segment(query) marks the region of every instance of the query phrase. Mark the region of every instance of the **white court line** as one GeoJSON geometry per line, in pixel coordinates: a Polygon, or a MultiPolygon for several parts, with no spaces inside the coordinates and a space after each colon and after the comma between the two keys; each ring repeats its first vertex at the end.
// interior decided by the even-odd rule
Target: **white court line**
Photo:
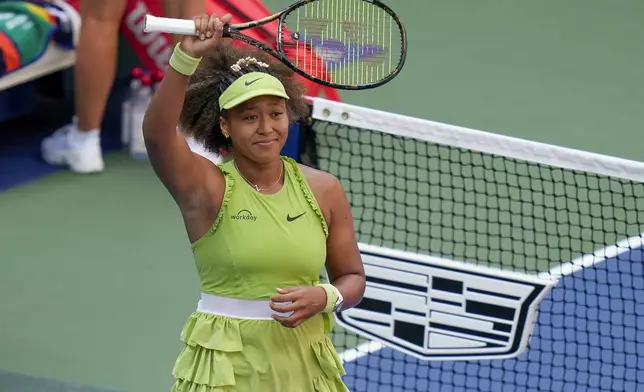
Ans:
{"type": "MultiPolygon", "coordinates": [[[[644,232],[638,236],[634,236],[621,241],[615,245],[602,248],[592,253],[583,256],[566,263],[555,266],[548,271],[544,272],[538,274],[539,278],[557,280],[564,276],[570,275],[584,268],[590,267],[617,256],[628,251],[644,247],[644,232]]],[[[383,344],[372,341],[368,341],[357,346],[357,347],[343,351],[339,355],[343,362],[352,362],[362,357],[378,352],[385,347],[383,344]]]]}
{"type": "Polygon", "coordinates": [[[386,346],[374,341],[369,341],[364,343],[363,343],[354,348],[346,350],[339,354],[340,357],[343,362],[351,362],[356,360],[367,355],[374,353],[380,350],[386,346]]]}
{"type": "Polygon", "coordinates": [[[564,276],[570,275],[584,268],[590,267],[609,259],[613,258],[623,253],[631,250],[640,248],[644,246],[644,232],[642,234],[625,239],[614,245],[599,249],[594,252],[565,263],[557,265],[546,272],[539,273],[538,276],[545,279],[557,280],[564,276]]]}

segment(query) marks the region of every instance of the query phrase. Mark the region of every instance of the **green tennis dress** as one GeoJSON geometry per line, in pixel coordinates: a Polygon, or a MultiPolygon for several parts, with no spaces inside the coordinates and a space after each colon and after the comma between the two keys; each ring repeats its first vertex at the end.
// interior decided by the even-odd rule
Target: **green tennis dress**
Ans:
{"type": "MultiPolygon", "coordinates": [[[[294,160],[282,156],[284,167],[284,185],[276,194],[268,195],[257,192],[243,179],[231,160],[219,166],[225,178],[226,187],[221,209],[211,229],[192,245],[194,257],[203,293],[220,297],[268,301],[278,288],[317,284],[326,259],[326,239],[328,231],[323,215],[302,173],[294,160]]],[[[181,334],[185,347],[177,359],[173,371],[175,379],[171,392],[329,392],[348,391],[341,378],[345,371],[332,343],[327,335],[331,331],[333,316],[319,313],[295,328],[288,328],[273,320],[237,318],[196,311],[189,317],[181,334]]]]}

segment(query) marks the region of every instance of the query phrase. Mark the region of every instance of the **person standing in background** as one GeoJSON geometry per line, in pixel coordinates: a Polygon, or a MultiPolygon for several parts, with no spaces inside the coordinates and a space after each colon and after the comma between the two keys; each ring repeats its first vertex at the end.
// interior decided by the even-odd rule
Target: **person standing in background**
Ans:
{"type": "MultiPolygon", "coordinates": [[[[119,33],[122,20],[129,0],[81,0],[79,9],[82,22],[77,51],[77,59],[74,71],[75,116],[71,124],[67,124],[42,141],[41,148],[43,159],[51,165],[67,165],[71,171],[78,173],[96,173],[104,170],[104,163],[100,144],[101,126],[110,92],[116,75],[119,33]]],[[[162,0],[165,16],[190,19],[195,15],[202,15],[205,10],[205,0],[162,0]]],[[[192,144],[195,149],[199,147],[192,144]]]]}

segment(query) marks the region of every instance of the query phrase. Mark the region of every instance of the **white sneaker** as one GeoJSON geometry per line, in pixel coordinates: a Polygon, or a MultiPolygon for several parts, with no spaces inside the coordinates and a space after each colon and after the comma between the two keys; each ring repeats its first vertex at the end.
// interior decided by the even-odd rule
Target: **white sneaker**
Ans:
{"type": "Polygon", "coordinates": [[[41,144],[41,151],[43,159],[50,165],[67,165],[73,172],[80,173],[92,173],[104,171],[104,165],[100,143],[100,136],[98,131],[84,132],[78,131],[76,124],[72,123],[65,126],[57,130],[50,136],[44,139],[41,144]]]}

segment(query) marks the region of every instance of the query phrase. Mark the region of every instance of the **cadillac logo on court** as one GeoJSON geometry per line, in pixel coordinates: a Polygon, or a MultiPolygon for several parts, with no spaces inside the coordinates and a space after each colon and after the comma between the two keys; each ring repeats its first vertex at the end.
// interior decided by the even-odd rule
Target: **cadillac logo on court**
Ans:
{"type": "Polygon", "coordinates": [[[424,360],[465,360],[510,358],[518,356],[527,346],[540,303],[556,282],[529,275],[472,265],[466,263],[360,244],[361,253],[367,276],[367,286],[363,301],[356,307],[337,314],[338,324],[347,329],[400,351],[424,360]]]}

